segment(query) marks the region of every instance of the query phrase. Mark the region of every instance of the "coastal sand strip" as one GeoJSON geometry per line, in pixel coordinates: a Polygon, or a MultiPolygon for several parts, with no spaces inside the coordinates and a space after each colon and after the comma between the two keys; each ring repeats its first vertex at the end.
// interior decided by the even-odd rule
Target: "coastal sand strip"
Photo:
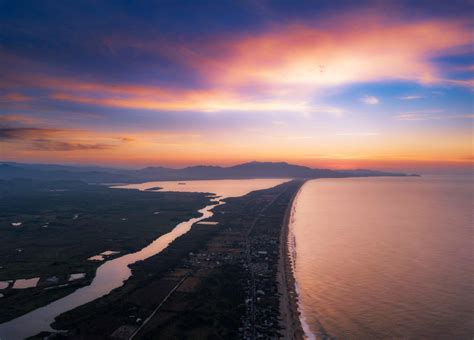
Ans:
{"type": "Polygon", "coordinates": [[[304,332],[299,317],[297,295],[295,288],[295,284],[288,244],[289,226],[293,204],[296,197],[304,182],[302,182],[300,187],[291,199],[287,207],[284,218],[280,238],[279,258],[277,278],[278,282],[278,288],[280,296],[280,325],[282,329],[282,339],[292,339],[297,340],[304,339],[304,332]]]}

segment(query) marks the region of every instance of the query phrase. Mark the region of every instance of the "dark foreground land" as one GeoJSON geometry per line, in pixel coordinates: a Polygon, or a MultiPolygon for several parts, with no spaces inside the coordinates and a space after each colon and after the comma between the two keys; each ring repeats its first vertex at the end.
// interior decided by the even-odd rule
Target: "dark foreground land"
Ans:
{"type": "Polygon", "coordinates": [[[57,318],[54,326],[58,329],[68,329],[67,333],[55,336],[59,338],[84,339],[232,339],[236,338],[277,337],[282,334],[281,330],[277,276],[281,230],[288,204],[301,185],[301,181],[292,181],[267,190],[255,191],[245,196],[226,200],[226,204],[217,207],[211,221],[219,222],[218,225],[195,224],[190,231],[173,242],[165,251],[146,260],[132,265],[133,275],[121,288],[114,290],[111,294],[63,314],[57,318]]]}
{"type": "Polygon", "coordinates": [[[108,250],[120,252],[114,256],[137,251],[161,235],[168,232],[178,223],[198,215],[197,210],[209,204],[209,199],[205,194],[191,193],[178,193],[142,192],[134,190],[112,189],[102,186],[88,185],[82,182],[70,181],[50,181],[10,180],[0,182],[0,281],[11,281],[8,287],[0,290],[0,323],[12,319],[29,311],[70,293],[80,287],[90,283],[96,269],[102,262],[87,259],[108,250]],[[27,278],[40,277],[37,288],[12,289],[13,280],[27,278]],[[69,274],[85,273],[85,278],[68,282],[69,274]],[[20,221],[21,225],[12,225],[20,221]]]}

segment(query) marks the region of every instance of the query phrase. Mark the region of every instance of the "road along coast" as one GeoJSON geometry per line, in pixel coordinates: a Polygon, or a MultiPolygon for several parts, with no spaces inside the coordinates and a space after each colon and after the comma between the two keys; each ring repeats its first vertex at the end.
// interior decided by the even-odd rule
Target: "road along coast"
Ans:
{"type": "Polygon", "coordinates": [[[300,314],[298,310],[298,299],[292,263],[292,258],[290,253],[289,236],[289,232],[294,202],[304,182],[302,182],[300,188],[295,192],[288,205],[285,213],[280,238],[279,257],[277,278],[278,284],[278,289],[280,297],[280,315],[281,319],[280,324],[282,334],[284,339],[304,339],[304,333],[300,319],[300,314]]]}

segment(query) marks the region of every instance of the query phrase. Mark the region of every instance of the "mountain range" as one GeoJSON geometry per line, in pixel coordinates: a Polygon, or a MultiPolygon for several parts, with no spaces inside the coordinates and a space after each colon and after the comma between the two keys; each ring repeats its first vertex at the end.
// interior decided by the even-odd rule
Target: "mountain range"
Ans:
{"type": "Polygon", "coordinates": [[[9,179],[22,178],[42,180],[79,180],[91,183],[134,183],[147,181],[170,180],[191,180],[224,179],[273,178],[331,178],[385,176],[411,176],[403,173],[394,173],[363,169],[347,170],[320,169],[297,165],[289,164],[285,162],[254,162],[256,161],[228,167],[214,166],[194,166],[178,169],[163,167],[148,167],[137,170],[92,166],[78,166],[47,164],[29,164],[9,162],[0,162],[0,179],[9,179]]]}

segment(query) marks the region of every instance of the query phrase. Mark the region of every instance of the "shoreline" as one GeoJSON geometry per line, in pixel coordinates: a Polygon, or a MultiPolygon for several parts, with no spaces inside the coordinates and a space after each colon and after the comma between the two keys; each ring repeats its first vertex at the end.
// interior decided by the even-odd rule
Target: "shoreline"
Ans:
{"type": "Polygon", "coordinates": [[[298,308],[298,297],[296,289],[296,282],[294,276],[289,244],[289,231],[291,220],[291,216],[294,202],[299,192],[306,181],[303,181],[300,187],[291,199],[286,209],[281,231],[277,279],[278,285],[278,290],[280,297],[280,320],[279,324],[282,331],[282,338],[287,339],[292,339],[296,340],[305,339],[305,333],[301,324],[300,315],[298,308]]]}

